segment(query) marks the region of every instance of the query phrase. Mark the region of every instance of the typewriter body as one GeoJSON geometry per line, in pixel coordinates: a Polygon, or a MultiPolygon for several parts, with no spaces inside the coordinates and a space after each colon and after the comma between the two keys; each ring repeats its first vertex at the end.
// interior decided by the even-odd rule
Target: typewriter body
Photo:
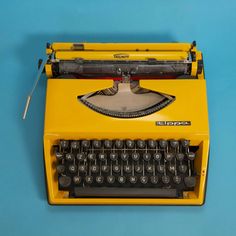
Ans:
{"type": "Polygon", "coordinates": [[[44,138],[44,153],[49,204],[68,204],[91,205],[97,204],[120,205],[200,205],[204,204],[209,146],[208,113],[207,108],[206,83],[204,78],[202,53],[197,50],[195,43],[56,43],[48,44],[46,51],[49,58],[45,66],[45,72],[48,78],[47,85],[44,138]]]}

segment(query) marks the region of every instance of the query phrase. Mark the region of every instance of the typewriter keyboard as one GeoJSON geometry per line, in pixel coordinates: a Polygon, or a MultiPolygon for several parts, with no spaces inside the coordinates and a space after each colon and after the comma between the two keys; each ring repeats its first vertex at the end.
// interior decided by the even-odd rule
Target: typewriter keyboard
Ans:
{"type": "Polygon", "coordinates": [[[197,146],[190,146],[189,140],[140,140],[118,140],[60,140],[57,145],[52,146],[56,159],[56,172],[59,190],[69,191],[69,196],[74,198],[79,197],[123,197],[130,198],[139,197],[154,198],[181,198],[184,191],[191,190],[195,187],[196,181],[196,174],[194,170],[194,161],[196,157],[197,146]]]}

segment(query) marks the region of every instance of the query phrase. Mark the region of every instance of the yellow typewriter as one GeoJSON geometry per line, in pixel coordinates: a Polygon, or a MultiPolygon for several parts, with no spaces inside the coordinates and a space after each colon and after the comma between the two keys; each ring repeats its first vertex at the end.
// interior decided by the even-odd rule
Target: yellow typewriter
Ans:
{"type": "Polygon", "coordinates": [[[200,205],[204,204],[209,146],[209,136],[206,85],[204,77],[202,53],[196,49],[196,42],[191,43],[56,43],[48,44],[46,50],[48,58],[44,66],[45,72],[48,78],[47,87],[44,138],[44,153],[49,204],[69,204],[90,205],[94,204],[125,205],[200,205]]]}

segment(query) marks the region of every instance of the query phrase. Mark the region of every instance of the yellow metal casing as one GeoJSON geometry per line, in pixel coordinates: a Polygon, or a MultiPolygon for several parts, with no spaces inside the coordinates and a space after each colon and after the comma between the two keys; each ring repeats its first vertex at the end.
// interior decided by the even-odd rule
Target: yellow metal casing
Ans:
{"type": "MultiPolygon", "coordinates": [[[[177,98],[172,104],[157,112],[143,117],[130,119],[114,118],[100,114],[88,108],[77,99],[78,96],[106,88],[112,87],[114,81],[102,79],[98,80],[94,79],[62,79],[54,78],[48,79],[47,86],[45,119],[44,138],[44,153],[46,174],[48,193],[48,199],[50,204],[70,204],[91,205],[95,204],[124,205],[201,205],[204,203],[209,147],[209,136],[206,85],[203,72],[195,79],[147,80],[140,80],[140,86],[149,89],[163,93],[173,95],[177,98]],[[59,191],[57,182],[55,165],[56,159],[51,147],[61,139],[77,140],[78,139],[117,139],[162,139],[189,139],[192,145],[199,145],[195,162],[195,168],[197,172],[197,185],[193,191],[185,192],[183,198],[174,199],[160,198],[69,198],[67,191],[59,191]],[[156,126],[157,121],[191,121],[191,126],[156,126]]],[[[83,56],[90,58],[92,50],[97,51],[102,51],[103,55],[109,55],[108,57],[121,50],[130,51],[138,49],[142,51],[148,49],[158,55],[169,49],[175,58],[182,59],[182,54],[186,57],[186,51],[190,49],[190,44],[174,44],[107,44],[106,49],[102,48],[103,44],[83,44],[83,56]],[[84,49],[88,48],[88,52],[84,49]]],[[[72,51],[75,44],[67,43],[58,44],[53,43],[50,50],[58,51],[55,57],[61,58],[72,59],[74,54],[81,51],[72,51]],[[58,53],[63,51],[63,57],[58,53]]],[[[52,72],[48,66],[46,72],[51,78],[52,72]]],[[[201,53],[197,50],[197,57],[201,57],[201,53]]]]}

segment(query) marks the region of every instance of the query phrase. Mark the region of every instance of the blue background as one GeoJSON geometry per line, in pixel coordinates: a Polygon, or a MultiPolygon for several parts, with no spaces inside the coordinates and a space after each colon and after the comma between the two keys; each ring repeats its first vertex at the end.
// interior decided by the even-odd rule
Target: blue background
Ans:
{"type": "Polygon", "coordinates": [[[236,205],[235,201],[236,191],[236,172],[235,139],[236,129],[234,124],[236,116],[235,94],[236,76],[235,64],[236,44],[236,33],[235,29],[236,15],[236,2],[223,0],[193,1],[159,1],[155,0],[137,1],[122,0],[118,1],[70,1],[22,1],[1,1],[0,16],[0,27],[1,31],[0,42],[0,128],[0,235],[88,235],[184,235],[235,235],[236,225],[236,205]],[[42,141],[45,97],[45,78],[41,80],[33,98],[27,119],[24,123],[21,118],[27,94],[31,88],[37,69],[37,60],[45,55],[45,42],[63,41],[116,42],[153,42],[184,41],[189,42],[197,40],[198,48],[204,52],[205,72],[208,89],[208,96],[211,136],[211,152],[209,166],[207,196],[205,205],[201,207],[153,206],[91,206],[51,206],[47,204],[44,176],[43,151],[42,141]]]}

